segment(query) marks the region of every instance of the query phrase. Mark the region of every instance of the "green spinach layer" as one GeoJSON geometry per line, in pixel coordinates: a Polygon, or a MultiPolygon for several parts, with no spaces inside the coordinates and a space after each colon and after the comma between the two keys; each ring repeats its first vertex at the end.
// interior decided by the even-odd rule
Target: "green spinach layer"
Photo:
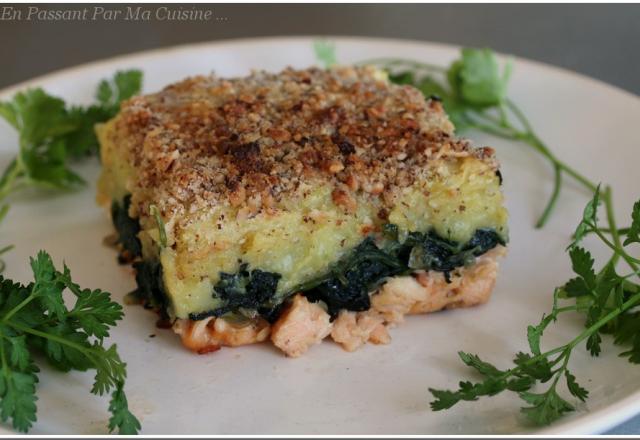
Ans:
{"type": "MultiPolygon", "coordinates": [[[[366,238],[347,255],[334,264],[327,273],[293,289],[291,294],[300,292],[313,302],[323,301],[333,319],[342,309],[354,311],[364,311],[370,309],[370,292],[383,283],[386,278],[410,273],[416,270],[430,270],[443,272],[448,282],[454,269],[472,264],[476,258],[498,245],[505,245],[504,239],[493,229],[477,229],[469,242],[459,243],[446,239],[433,232],[412,232],[401,238],[396,225],[386,224],[381,239],[376,241],[372,236],[366,238]]],[[[207,312],[190,314],[190,319],[197,320],[211,316],[234,315],[253,316],[257,314],[272,322],[279,316],[282,304],[273,303],[281,274],[249,268],[245,262],[235,274],[220,272],[220,280],[212,287],[212,295],[225,300],[225,306],[207,312]]],[[[148,306],[165,311],[168,304],[162,281],[162,268],[158,261],[143,261],[134,262],[138,287],[134,294],[148,306]]],[[[140,229],[137,221],[127,216],[129,199],[125,197],[124,204],[113,203],[112,216],[122,247],[135,256],[140,258],[141,250],[137,234],[140,229]]]]}

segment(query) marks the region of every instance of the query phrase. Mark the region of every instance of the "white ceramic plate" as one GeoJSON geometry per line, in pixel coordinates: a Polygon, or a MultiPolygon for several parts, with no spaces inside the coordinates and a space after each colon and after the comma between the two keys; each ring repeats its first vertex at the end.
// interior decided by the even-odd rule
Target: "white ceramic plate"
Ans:
{"type": "MultiPolygon", "coordinates": [[[[570,265],[564,249],[588,196],[570,183],[562,194],[558,210],[545,230],[535,230],[532,225],[542,209],[551,188],[551,170],[541,158],[521,145],[471,133],[476,143],[494,145],[502,162],[511,231],[510,249],[491,302],[482,307],[407,318],[406,324],[392,331],[393,343],[387,346],[370,345],[350,355],[329,341],[317,346],[300,359],[291,360],[267,344],[220,351],[201,357],[184,350],[172,332],[155,328],[156,315],[138,307],[126,307],[126,316],[111,335],[128,365],[127,393],[133,410],[141,420],[144,434],[507,434],[532,432],[519,414],[520,400],[507,394],[436,413],[430,411],[428,387],[453,387],[471,372],[460,364],[456,350],[475,352],[505,367],[514,352],[526,348],[525,328],[550,308],[552,289],[570,277],[570,265]]],[[[509,94],[527,113],[541,135],[561,157],[597,181],[612,183],[620,218],[625,219],[638,192],[640,98],[571,72],[516,58],[509,94]]],[[[2,226],[1,244],[14,243],[17,248],[7,255],[7,276],[25,281],[31,278],[27,259],[41,249],[47,249],[59,264],[64,259],[81,285],[110,290],[118,300],[135,287],[131,269],[117,265],[114,251],[103,246],[102,239],[113,230],[105,213],[94,204],[94,184],[99,166],[95,160],[78,168],[90,183],[88,188],[72,194],[21,193],[12,200],[12,210],[2,226]]],[[[73,103],[89,103],[98,81],[119,69],[136,67],[145,71],[145,91],[150,92],[185,76],[214,70],[221,75],[243,75],[253,68],[277,70],[287,65],[305,67],[315,63],[311,38],[286,38],[221,42],[165,49],[108,60],[45,76],[0,92],[0,99],[7,99],[16,91],[28,86],[41,86],[73,103]]],[[[603,356],[593,361],[583,349],[577,350],[571,362],[574,373],[591,392],[587,405],[578,404],[578,411],[539,433],[585,434],[601,432],[640,412],[640,370],[615,356],[619,350],[607,345],[603,356]]],[[[89,396],[92,373],[61,374],[44,367],[39,387],[38,420],[32,434],[98,434],[106,432],[107,400],[89,396]]],[[[459,54],[456,47],[394,40],[336,38],[338,59],[343,63],[390,55],[446,65],[459,54]]],[[[4,122],[0,122],[0,164],[3,168],[15,153],[16,135],[4,122]]],[[[580,317],[572,317],[549,332],[547,344],[564,342],[581,329],[580,317]]]]}

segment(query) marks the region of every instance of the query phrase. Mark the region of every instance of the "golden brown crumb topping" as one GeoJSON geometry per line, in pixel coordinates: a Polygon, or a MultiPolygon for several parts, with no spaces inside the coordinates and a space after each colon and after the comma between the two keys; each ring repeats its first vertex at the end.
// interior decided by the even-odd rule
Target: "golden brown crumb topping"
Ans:
{"type": "Polygon", "coordinates": [[[249,205],[259,209],[275,206],[282,197],[295,192],[305,182],[320,182],[330,186],[334,202],[348,210],[353,210],[356,193],[384,198],[386,192],[409,186],[433,161],[444,157],[474,155],[492,162],[494,153],[490,148],[472,149],[467,141],[453,139],[453,129],[439,102],[425,99],[419,91],[409,86],[389,84],[376,69],[369,67],[345,67],[328,70],[313,68],[302,70],[287,69],[277,74],[258,71],[245,78],[223,79],[213,76],[198,76],[169,86],[158,93],[134,98],[124,103],[116,128],[129,139],[131,161],[137,172],[135,185],[151,196],[164,212],[191,211],[214,204],[249,205]]]}

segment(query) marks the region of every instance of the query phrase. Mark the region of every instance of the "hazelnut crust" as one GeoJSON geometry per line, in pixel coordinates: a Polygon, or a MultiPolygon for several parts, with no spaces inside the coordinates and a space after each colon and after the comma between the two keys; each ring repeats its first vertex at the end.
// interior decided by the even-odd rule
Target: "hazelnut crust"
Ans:
{"type": "Polygon", "coordinates": [[[438,101],[428,100],[414,87],[390,84],[374,67],[341,67],[328,70],[313,68],[302,70],[286,69],[280,73],[254,72],[244,78],[224,79],[213,76],[196,76],[171,85],[157,93],[133,98],[124,103],[115,121],[117,142],[126,146],[127,161],[137,170],[128,190],[134,194],[135,212],[148,216],[148,205],[154,204],[167,216],[205,210],[214,205],[243,206],[251,199],[256,210],[277,208],[280,200],[294,197],[306,184],[327,185],[332,189],[334,202],[348,211],[355,209],[356,194],[377,197],[386,202],[394,191],[409,186],[433,164],[442,159],[472,155],[493,164],[495,160],[491,148],[472,148],[468,142],[453,138],[453,127],[438,101]]]}

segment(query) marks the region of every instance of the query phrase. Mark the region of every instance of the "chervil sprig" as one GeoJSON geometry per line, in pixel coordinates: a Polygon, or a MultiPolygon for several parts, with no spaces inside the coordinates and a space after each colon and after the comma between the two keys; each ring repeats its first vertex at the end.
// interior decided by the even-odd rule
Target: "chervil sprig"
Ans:
{"type": "Polygon", "coordinates": [[[14,429],[26,432],[37,419],[37,387],[39,370],[34,359],[34,354],[41,353],[52,366],[62,371],[76,370],[80,371],[95,370],[95,378],[91,393],[101,395],[111,392],[109,431],[117,430],[122,434],[136,434],[140,428],[140,423],[130,411],[123,388],[126,377],[126,365],[120,358],[115,345],[107,346],[104,341],[109,335],[109,331],[123,316],[122,307],[111,300],[109,293],[99,290],[81,289],[72,279],[69,269],[65,265],[62,273],[56,269],[50,256],[42,250],[31,262],[34,281],[28,285],[19,284],[0,276],[0,417],[4,422],[11,420],[14,429]],[[73,307],[66,307],[62,294],[66,288],[75,296],[73,307]]]}
{"type": "MultiPolygon", "coordinates": [[[[577,228],[576,237],[568,250],[575,276],[556,289],[551,313],[542,317],[540,323],[527,327],[527,337],[530,353],[516,353],[513,367],[507,370],[501,370],[473,355],[462,352],[458,353],[464,363],[478,371],[484,377],[480,383],[461,382],[458,391],[430,389],[435,399],[431,404],[433,410],[441,410],[449,408],[463,400],[472,401],[484,396],[490,396],[506,390],[516,392],[527,405],[521,411],[535,424],[549,424],[575,407],[558,393],[557,385],[564,380],[570,394],[582,401],[587,399],[588,391],[580,385],[569,369],[569,362],[574,349],[583,343],[593,356],[598,356],[601,351],[602,334],[612,333],[616,344],[629,346],[628,350],[620,353],[634,363],[640,363],[640,319],[633,309],[640,304],[640,285],[631,280],[638,280],[640,273],[636,265],[640,261],[631,256],[627,248],[611,242],[598,226],[597,217],[600,191],[596,191],[593,198],[586,206],[583,217],[577,228]],[[583,312],[586,317],[586,328],[568,343],[542,353],[541,340],[546,328],[566,312],[583,312]],[[581,240],[588,231],[595,234],[612,249],[612,256],[599,271],[595,271],[593,257],[589,251],[579,246],[581,240]],[[616,273],[615,263],[621,257],[635,267],[633,273],[623,276],[616,273]],[[534,385],[549,383],[543,392],[531,392],[534,385]]],[[[632,228],[638,226],[637,213],[640,202],[634,205],[632,228]]],[[[624,243],[629,244],[636,242],[632,239],[624,243]]]]}

